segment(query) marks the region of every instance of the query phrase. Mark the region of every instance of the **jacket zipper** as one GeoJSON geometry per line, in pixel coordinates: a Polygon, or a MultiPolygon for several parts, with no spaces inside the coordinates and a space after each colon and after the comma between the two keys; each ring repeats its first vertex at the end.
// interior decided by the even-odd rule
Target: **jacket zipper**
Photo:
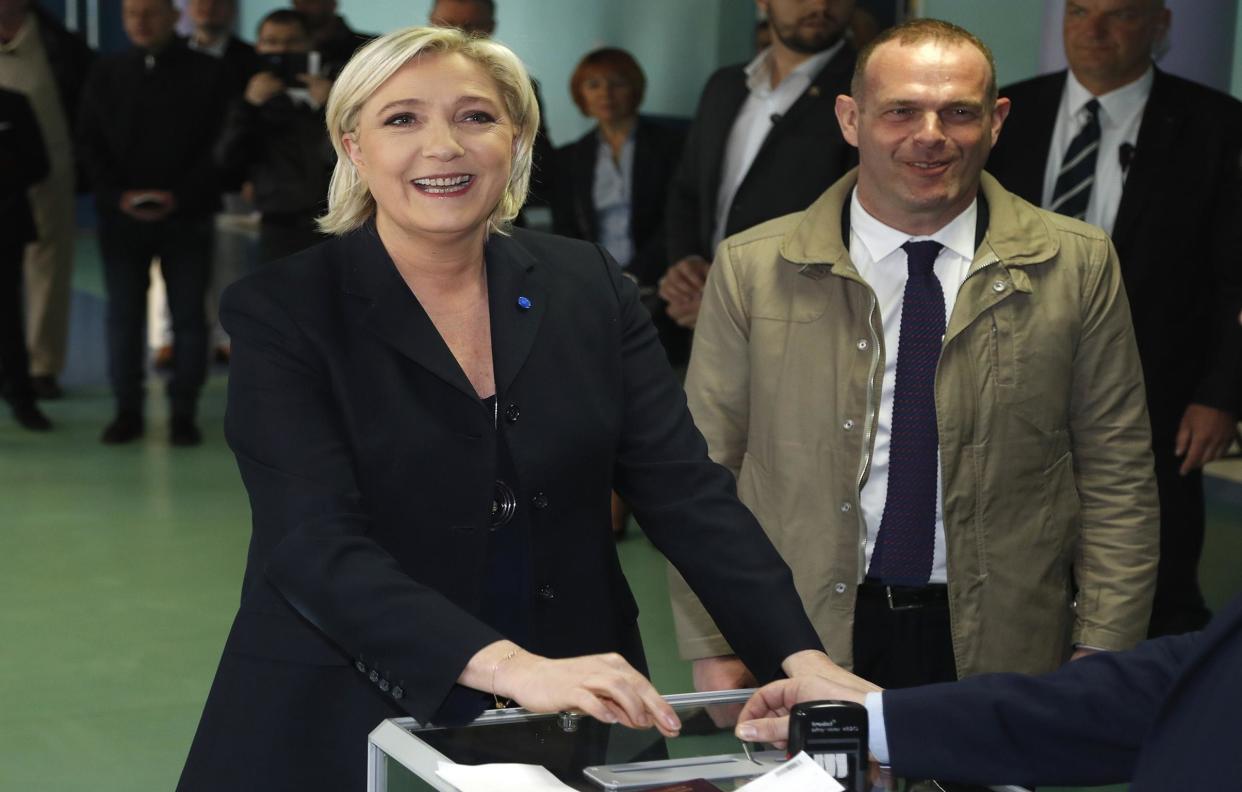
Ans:
{"type": "Polygon", "coordinates": [[[867,528],[864,513],[861,507],[861,487],[871,459],[871,439],[874,427],[875,411],[873,398],[876,372],[879,360],[879,344],[875,334],[874,319],[878,301],[873,290],[867,285],[870,296],[870,305],[867,324],[872,347],[872,353],[867,385],[862,451],[853,499],[859,502],[856,510],[860,533],[858,547],[857,583],[861,583],[865,577],[867,528]]]}

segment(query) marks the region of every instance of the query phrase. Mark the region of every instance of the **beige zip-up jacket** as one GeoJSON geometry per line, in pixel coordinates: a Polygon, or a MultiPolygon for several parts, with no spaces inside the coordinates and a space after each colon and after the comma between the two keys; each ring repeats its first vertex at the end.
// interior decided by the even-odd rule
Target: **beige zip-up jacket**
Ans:
{"type": "MultiPolygon", "coordinates": [[[[1127,649],[1145,636],[1158,558],[1158,508],[1141,369],[1115,250],[1105,233],[1092,226],[1042,210],[1006,191],[985,172],[981,189],[989,210],[988,227],[949,319],[935,382],[953,645],[958,676],[997,671],[1046,672],[1063,663],[1074,644],[1109,650],[1127,649]]],[[[855,271],[842,236],[842,212],[857,178],[852,171],[805,212],[779,218],[724,240],[708,279],[686,384],[690,407],[715,459],[736,473],[740,493],[792,569],[801,598],[831,658],[850,668],[856,586],[863,578],[866,529],[859,507],[860,489],[868,474],[884,362],[883,331],[874,293],[855,271]]],[[[680,649],[687,659],[731,653],[728,646],[683,584],[672,576],[673,599],[680,649]]]]}

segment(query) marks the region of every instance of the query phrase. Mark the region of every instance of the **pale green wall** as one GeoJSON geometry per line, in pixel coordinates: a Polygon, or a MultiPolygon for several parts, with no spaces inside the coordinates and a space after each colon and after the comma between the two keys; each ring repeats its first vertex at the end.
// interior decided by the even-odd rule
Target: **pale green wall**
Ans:
{"type": "MultiPolygon", "coordinates": [[[[513,48],[541,84],[549,136],[558,145],[574,140],[590,127],[569,98],[568,83],[572,70],[582,55],[600,46],[620,46],[635,55],[649,78],[643,112],[691,117],[704,81],[717,66],[749,58],[755,12],[751,0],[499,0],[496,39],[513,48]]],[[[377,34],[425,22],[431,0],[340,0],[339,9],[354,29],[377,34]]],[[[252,38],[258,21],[270,10],[288,5],[276,0],[242,0],[239,28],[245,38],[252,38]]]]}
{"type": "Polygon", "coordinates": [[[1236,97],[1242,98],[1242,46],[1239,46],[1239,42],[1242,42],[1242,12],[1237,14],[1235,22],[1234,52],[1232,82],[1232,94],[1236,97]]]}
{"type": "Polygon", "coordinates": [[[1042,0],[922,0],[923,16],[943,19],[965,28],[981,38],[993,51],[997,66],[998,85],[1004,85],[1038,74],[1044,9],[1042,0]]]}

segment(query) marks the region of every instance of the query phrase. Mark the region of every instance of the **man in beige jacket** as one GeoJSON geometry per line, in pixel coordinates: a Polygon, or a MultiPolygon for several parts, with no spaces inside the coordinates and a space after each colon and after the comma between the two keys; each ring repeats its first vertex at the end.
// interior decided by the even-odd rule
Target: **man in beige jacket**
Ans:
{"type": "MultiPolygon", "coordinates": [[[[1106,235],[1095,227],[1038,209],[1008,192],[981,169],[1008,113],[1008,100],[996,98],[994,65],[986,45],[964,30],[936,20],[916,20],[887,33],[860,54],[852,94],[837,98],[837,113],[846,139],[860,150],[860,164],[805,211],[763,224],[723,241],[707,283],[686,386],[693,413],[715,459],[736,472],[739,492],[790,565],[808,611],[832,659],[887,688],[996,671],[1045,672],[1084,652],[1130,648],[1146,634],[1158,551],[1158,517],[1142,376],[1116,254],[1106,235]]],[[[680,581],[672,581],[682,656],[695,660],[696,688],[745,687],[750,677],[680,581]]]]}

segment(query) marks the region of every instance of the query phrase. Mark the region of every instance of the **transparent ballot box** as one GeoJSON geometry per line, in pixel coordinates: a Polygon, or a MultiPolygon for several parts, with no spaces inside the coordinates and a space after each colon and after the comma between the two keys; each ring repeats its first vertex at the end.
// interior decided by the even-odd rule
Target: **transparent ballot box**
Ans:
{"type": "MultiPolygon", "coordinates": [[[[666,740],[655,729],[635,730],[573,714],[534,714],[518,708],[486,712],[468,725],[455,727],[423,726],[411,718],[385,720],[370,734],[368,748],[368,792],[406,792],[434,790],[461,792],[436,773],[443,762],[464,765],[507,763],[541,765],[568,786],[583,792],[650,789],[700,779],[728,792],[779,766],[785,759],[785,752],[754,745],[749,757],[732,732],[739,711],[753,691],[737,690],[665,696],[683,722],[681,736],[666,740]]],[[[871,767],[866,792],[984,792],[984,788],[941,781],[896,779],[883,768],[871,767]]],[[[994,787],[995,792],[1024,792],[1019,787],[994,787]]]]}

